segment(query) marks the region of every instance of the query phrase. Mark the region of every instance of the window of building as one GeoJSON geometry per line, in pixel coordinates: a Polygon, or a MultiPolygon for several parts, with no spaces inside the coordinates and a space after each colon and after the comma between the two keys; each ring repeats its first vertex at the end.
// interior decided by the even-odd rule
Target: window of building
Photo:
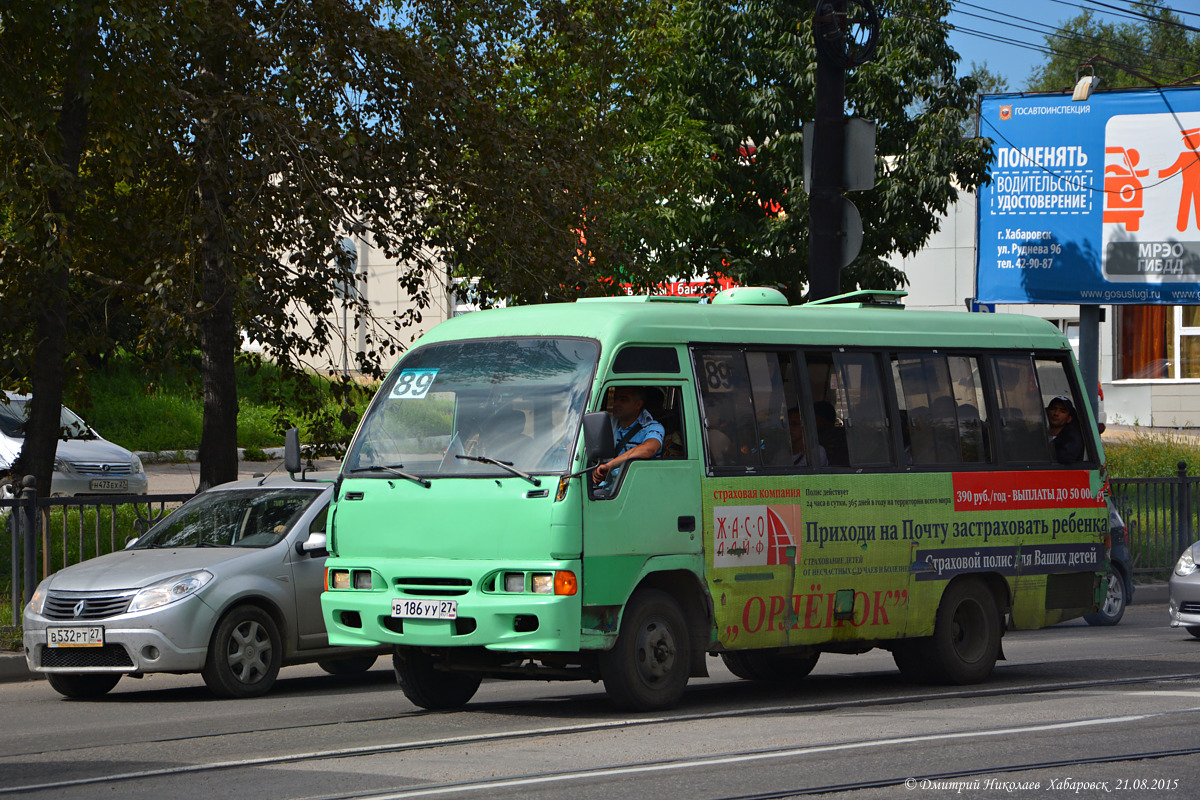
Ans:
{"type": "Polygon", "coordinates": [[[1117,306],[1115,379],[1148,380],[1179,379],[1200,379],[1200,306],[1117,306]]]}

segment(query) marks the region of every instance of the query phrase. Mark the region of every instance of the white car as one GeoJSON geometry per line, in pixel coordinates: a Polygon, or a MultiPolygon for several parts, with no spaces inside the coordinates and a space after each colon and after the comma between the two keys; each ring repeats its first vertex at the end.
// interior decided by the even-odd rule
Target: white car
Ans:
{"type": "MultiPolygon", "coordinates": [[[[63,405],[60,420],[61,437],[57,447],[50,494],[54,496],[113,494],[146,494],[148,487],[148,480],[139,457],[128,450],[102,438],[74,412],[63,405]]],[[[7,496],[8,472],[23,446],[30,396],[6,392],[0,399],[0,496],[7,496]]]]}

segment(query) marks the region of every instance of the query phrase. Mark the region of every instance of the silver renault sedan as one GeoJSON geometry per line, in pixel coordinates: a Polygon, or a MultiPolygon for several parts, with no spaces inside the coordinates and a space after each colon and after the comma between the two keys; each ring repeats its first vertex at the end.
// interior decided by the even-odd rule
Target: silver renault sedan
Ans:
{"type": "Polygon", "coordinates": [[[1184,627],[1192,636],[1200,638],[1200,542],[1196,542],[1185,549],[1178,560],[1169,581],[1169,599],[1168,610],[1171,627],[1184,627]]]}
{"type": "Polygon", "coordinates": [[[241,698],[262,695],[273,686],[281,666],[314,661],[329,673],[346,674],[368,670],[381,650],[329,648],[320,608],[326,556],[325,522],[333,484],[316,480],[298,481],[282,476],[225,484],[197,495],[122,550],[65,568],[42,581],[24,611],[24,646],[29,669],[45,674],[52,688],[71,698],[93,698],[109,692],[123,676],[140,677],[151,672],[199,673],[216,696],[241,698]]]}

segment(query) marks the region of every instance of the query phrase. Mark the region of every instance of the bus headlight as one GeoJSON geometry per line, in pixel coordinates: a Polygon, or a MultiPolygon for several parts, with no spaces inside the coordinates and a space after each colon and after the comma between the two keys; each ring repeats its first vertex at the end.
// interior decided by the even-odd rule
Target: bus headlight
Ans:
{"type": "Polygon", "coordinates": [[[525,591],[525,574],[521,572],[509,572],[504,574],[504,591],[512,593],[519,593],[525,591]]]}
{"type": "Polygon", "coordinates": [[[349,570],[341,569],[327,569],[326,585],[329,590],[346,589],[350,589],[350,574],[349,570]]]}
{"type": "Polygon", "coordinates": [[[1175,567],[1175,574],[1184,577],[1191,575],[1196,569],[1196,564],[1192,552],[1192,547],[1188,546],[1182,553],[1175,567]]]}

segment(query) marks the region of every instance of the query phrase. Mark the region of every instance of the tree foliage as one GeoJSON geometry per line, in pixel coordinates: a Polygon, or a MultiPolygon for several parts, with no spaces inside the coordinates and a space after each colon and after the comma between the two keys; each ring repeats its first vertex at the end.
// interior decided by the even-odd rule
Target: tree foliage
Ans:
{"type": "Polygon", "coordinates": [[[540,302],[615,292],[620,281],[646,287],[683,266],[670,258],[675,243],[685,236],[688,217],[678,210],[689,203],[709,172],[703,128],[685,114],[682,99],[672,88],[664,93],[659,76],[680,53],[683,31],[673,20],[673,6],[663,0],[577,0],[573,2],[415,3],[412,25],[467,74],[466,82],[489,101],[496,114],[457,120],[461,126],[449,132],[462,156],[453,179],[430,198],[437,221],[433,239],[461,277],[477,279],[483,301],[540,302]]]}
{"type": "Polygon", "coordinates": [[[1089,9],[1061,23],[1058,32],[1045,36],[1045,45],[1051,54],[1044,63],[1033,70],[1026,87],[1030,91],[1071,91],[1077,81],[1081,65],[1093,59],[1094,74],[1101,77],[1100,89],[1108,89],[1168,85],[1200,78],[1200,36],[1160,0],[1139,3],[1133,13],[1139,17],[1120,21],[1104,20],[1089,9]]]}
{"type": "MultiPolygon", "coordinates": [[[[690,51],[677,61],[676,76],[692,117],[705,125],[712,142],[711,156],[719,172],[713,194],[695,200],[701,231],[685,244],[693,271],[725,273],[744,283],[779,286],[798,301],[812,265],[808,263],[808,197],[803,188],[804,159],[803,122],[814,119],[816,60],[809,5],[774,0],[693,0],[685,10],[690,51]]],[[[876,188],[847,195],[861,214],[864,233],[861,253],[841,275],[842,287],[891,288],[904,283],[904,276],[884,259],[890,254],[908,255],[920,248],[938,225],[938,217],[956,198],[959,190],[971,190],[983,180],[990,151],[985,141],[962,138],[961,127],[974,101],[976,82],[955,77],[956,54],[947,43],[945,27],[929,25],[921,17],[942,17],[948,12],[948,2],[890,2],[882,19],[876,60],[847,72],[846,113],[876,122],[876,188]]]]}
{"type": "MultiPolygon", "coordinates": [[[[78,366],[80,357],[106,346],[105,326],[89,324],[101,317],[131,274],[112,279],[102,241],[120,234],[121,221],[113,218],[114,211],[129,200],[129,189],[143,160],[141,134],[149,128],[157,96],[136,80],[138,67],[165,58],[160,35],[165,18],[163,8],[137,0],[81,0],[7,5],[0,12],[0,230],[0,374],[5,384],[34,389],[20,469],[48,487],[58,434],[59,410],[69,365],[78,366]]],[[[136,270],[137,241],[124,248],[136,270]]]]}

